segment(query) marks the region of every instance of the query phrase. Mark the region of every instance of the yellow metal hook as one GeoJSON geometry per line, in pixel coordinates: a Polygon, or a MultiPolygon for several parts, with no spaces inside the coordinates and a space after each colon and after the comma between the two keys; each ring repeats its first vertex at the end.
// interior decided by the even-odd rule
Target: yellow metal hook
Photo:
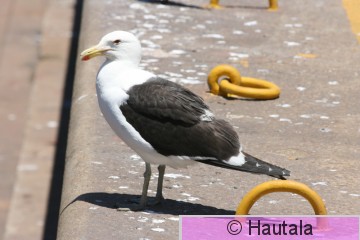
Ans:
{"type": "MultiPolygon", "coordinates": [[[[316,215],[327,215],[327,211],[324,203],[321,197],[313,190],[304,184],[299,182],[288,180],[273,180],[261,184],[255,187],[245,195],[236,210],[236,215],[248,215],[249,212],[254,203],[263,196],[275,192],[289,192],[294,193],[300,195],[306,199],[311,205],[316,215]]],[[[317,228],[322,229],[328,229],[328,224],[326,218],[317,218],[317,228]]]]}
{"type": "Polygon", "coordinates": [[[278,98],[280,94],[280,88],[276,85],[270,82],[263,80],[254,78],[246,77],[241,77],[237,69],[229,65],[223,64],[217,66],[211,70],[208,76],[208,83],[211,93],[222,96],[227,97],[234,95],[249,98],[260,99],[265,100],[278,98]],[[219,84],[218,81],[220,77],[225,77],[219,84]]]}
{"type": "MultiPolygon", "coordinates": [[[[205,7],[217,9],[221,9],[222,8],[219,4],[219,0],[210,0],[210,3],[205,7]]],[[[274,11],[278,9],[278,4],[277,0],[269,0],[269,8],[268,10],[274,11]]]]}

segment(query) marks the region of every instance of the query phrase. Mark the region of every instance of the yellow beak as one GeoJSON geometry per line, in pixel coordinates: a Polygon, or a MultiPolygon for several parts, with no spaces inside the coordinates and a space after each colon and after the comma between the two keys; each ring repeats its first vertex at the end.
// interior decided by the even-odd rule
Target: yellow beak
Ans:
{"type": "Polygon", "coordinates": [[[80,54],[81,58],[81,60],[86,61],[94,57],[104,55],[104,51],[105,52],[111,49],[109,48],[99,47],[98,45],[89,48],[85,50],[80,54]]]}

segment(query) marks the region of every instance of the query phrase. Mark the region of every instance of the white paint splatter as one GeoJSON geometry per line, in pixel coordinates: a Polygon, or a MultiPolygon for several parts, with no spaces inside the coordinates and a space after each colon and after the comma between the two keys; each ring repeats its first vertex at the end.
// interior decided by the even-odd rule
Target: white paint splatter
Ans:
{"type": "Polygon", "coordinates": [[[143,222],[144,223],[148,221],[149,219],[149,218],[141,216],[140,216],[138,220],[136,221],[141,222],[143,222]]]}
{"type": "Polygon", "coordinates": [[[147,20],[153,19],[157,19],[157,17],[153,15],[144,15],[143,18],[147,20]]]}
{"type": "Polygon", "coordinates": [[[153,218],[152,223],[155,223],[156,224],[165,222],[165,220],[161,219],[154,219],[153,218]]]}
{"type": "Polygon", "coordinates": [[[181,55],[187,53],[183,50],[180,50],[177,49],[170,51],[169,54],[174,55],[181,55]]]}
{"type": "Polygon", "coordinates": [[[119,189],[128,189],[130,187],[126,186],[119,186],[119,189]]]}
{"type": "Polygon", "coordinates": [[[286,41],[284,41],[284,45],[285,44],[290,47],[295,46],[299,46],[300,44],[301,43],[286,41]]]}
{"type": "Polygon", "coordinates": [[[306,88],[301,86],[300,86],[296,88],[298,91],[302,91],[306,90],[306,88]]]}
{"type": "Polygon", "coordinates": [[[165,74],[170,76],[171,77],[179,78],[184,76],[183,75],[178,73],[169,72],[165,72],[165,74]]]}
{"type": "Polygon", "coordinates": [[[179,218],[177,217],[171,217],[167,219],[170,219],[168,220],[175,221],[179,221],[179,218]]]}
{"type": "Polygon", "coordinates": [[[219,34],[206,34],[201,36],[204,36],[202,37],[208,38],[223,39],[224,39],[224,36],[219,34]]]}
{"type": "Polygon", "coordinates": [[[289,104],[277,104],[279,105],[275,105],[277,106],[285,108],[288,108],[292,106],[289,104]]]}
{"type": "Polygon", "coordinates": [[[169,173],[167,174],[166,174],[163,176],[170,178],[174,178],[174,179],[183,177],[184,178],[190,178],[190,176],[185,176],[181,174],[169,173]]]}
{"type": "Polygon", "coordinates": [[[97,161],[92,161],[91,163],[98,165],[102,165],[104,163],[97,161]]]}
{"type": "Polygon", "coordinates": [[[162,228],[151,228],[152,231],[159,232],[163,232],[166,230],[162,228]]]}
{"type": "Polygon", "coordinates": [[[181,195],[186,196],[190,196],[192,195],[187,193],[183,193],[181,195]]]}
{"type": "Polygon", "coordinates": [[[248,58],[249,56],[249,54],[243,53],[237,53],[231,52],[229,53],[231,57],[242,58],[248,58]]]}
{"type": "Polygon", "coordinates": [[[277,114],[272,114],[270,115],[269,116],[269,117],[274,118],[278,118],[280,116],[277,114]]]}
{"type": "Polygon", "coordinates": [[[331,85],[338,85],[339,84],[338,81],[329,81],[328,84],[331,85]]]}
{"type": "Polygon", "coordinates": [[[202,84],[203,82],[196,79],[186,78],[188,79],[181,79],[179,82],[183,84],[202,84]]]}
{"type": "Polygon", "coordinates": [[[306,118],[307,119],[311,118],[311,116],[307,114],[303,114],[299,116],[302,118],[306,118]]]}
{"type": "Polygon", "coordinates": [[[112,179],[119,179],[119,176],[110,176],[107,178],[112,179]]]}
{"type": "Polygon", "coordinates": [[[196,201],[200,199],[196,197],[195,197],[188,197],[187,200],[190,201],[196,201]]]}
{"type": "Polygon", "coordinates": [[[360,197],[360,194],[349,194],[349,196],[360,197]]]}
{"type": "Polygon", "coordinates": [[[233,33],[235,35],[240,35],[244,34],[244,32],[240,30],[234,30],[233,33]]]}
{"type": "Polygon", "coordinates": [[[313,186],[319,185],[323,186],[327,186],[327,183],[325,182],[315,182],[310,184],[314,185],[313,186]]]}
{"type": "Polygon", "coordinates": [[[250,22],[246,22],[245,21],[244,26],[254,26],[258,24],[258,22],[256,21],[248,21],[250,22]]]}
{"type": "Polygon", "coordinates": [[[136,161],[141,160],[141,157],[139,155],[133,154],[135,155],[131,155],[130,158],[132,160],[136,161]]]}
{"type": "Polygon", "coordinates": [[[291,123],[293,122],[289,119],[285,118],[280,118],[279,121],[282,122],[287,122],[291,123]]]}
{"type": "Polygon", "coordinates": [[[155,35],[151,37],[149,38],[153,40],[158,40],[163,39],[163,36],[159,35],[155,35]]]}
{"type": "Polygon", "coordinates": [[[141,61],[144,63],[155,63],[159,61],[158,59],[145,59],[141,61]]]}
{"type": "Polygon", "coordinates": [[[327,116],[320,116],[320,119],[329,119],[329,117],[327,116]]]}

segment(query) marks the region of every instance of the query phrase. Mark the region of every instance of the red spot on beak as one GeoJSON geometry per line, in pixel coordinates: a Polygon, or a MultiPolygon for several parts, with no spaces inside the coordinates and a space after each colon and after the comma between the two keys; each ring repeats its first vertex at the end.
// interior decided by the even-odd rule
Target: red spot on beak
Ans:
{"type": "Polygon", "coordinates": [[[90,59],[91,58],[87,55],[83,56],[81,60],[84,61],[86,61],[90,59]]]}

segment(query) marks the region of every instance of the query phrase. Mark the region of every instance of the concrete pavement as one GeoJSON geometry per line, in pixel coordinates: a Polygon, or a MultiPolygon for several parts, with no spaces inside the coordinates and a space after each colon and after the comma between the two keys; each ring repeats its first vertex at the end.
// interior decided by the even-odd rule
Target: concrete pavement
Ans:
{"type": "Polygon", "coordinates": [[[0,116],[1,120],[0,129],[1,134],[0,141],[0,159],[1,163],[0,174],[1,178],[0,185],[0,234],[3,233],[5,221],[12,193],[13,185],[16,178],[16,168],[20,153],[24,134],[27,114],[29,94],[37,60],[38,48],[38,38],[41,27],[41,22],[45,7],[46,1],[35,1],[31,4],[27,4],[26,1],[10,1],[6,0],[2,2],[2,7],[0,12],[2,21],[0,27],[1,44],[0,50],[1,56],[0,61],[0,99],[0,116]]]}
{"type": "MultiPolygon", "coordinates": [[[[97,43],[104,34],[116,30],[131,31],[140,37],[144,50],[143,67],[173,81],[183,84],[204,98],[215,114],[234,125],[247,152],[265,160],[287,168],[292,171],[291,179],[302,182],[316,190],[325,201],[330,215],[360,214],[360,193],[358,173],[360,131],[358,124],[360,117],[358,101],[360,47],[353,33],[341,2],[315,1],[279,1],[279,11],[269,12],[265,3],[258,1],[220,1],[224,9],[211,11],[200,8],[209,2],[184,0],[162,5],[154,1],[108,1],[104,2],[89,0],[84,3],[82,29],[78,51],[97,43]],[[222,63],[233,64],[243,75],[265,79],[280,85],[282,92],[279,99],[268,101],[227,100],[207,93],[206,74],[215,66],[222,63]]],[[[139,196],[141,189],[144,164],[110,129],[98,110],[94,84],[97,70],[103,59],[95,59],[86,63],[78,62],[74,91],[58,239],[178,239],[179,215],[194,214],[233,214],[243,195],[258,184],[272,179],[268,177],[246,174],[199,164],[182,170],[167,169],[164,185],[165,203],[142,212],[116,212],[115,203],[126,203],[128,199],[139,196]]],[[[289,194],[273,194],[258,200],[250,214],[283,214],[312,215],[313,211],[308,203],[298,196],[289,194]]],[[[150,197],[155,194],[157,174],[153,175],[149,193],[150,197]]]]}
{"type": "MultiPolygon", "coordinates": [[[[70,42],[72,35],[71,30],[73,22],[74,0],[62,1],[43,0],[27,1],[10,1],[4,0],[0,12],[1,16],[0,33],[1,46],[0,85],[0,129],[1,133],[0,140],[0,239],[43,239],[45,223],[47,217],[49,192],[52,177],[55,152],[57,145],[57,134],[59,124],[70,42]]],[[[53,236],[45,239],[55,239],[53,231],[53,236]]]]}

